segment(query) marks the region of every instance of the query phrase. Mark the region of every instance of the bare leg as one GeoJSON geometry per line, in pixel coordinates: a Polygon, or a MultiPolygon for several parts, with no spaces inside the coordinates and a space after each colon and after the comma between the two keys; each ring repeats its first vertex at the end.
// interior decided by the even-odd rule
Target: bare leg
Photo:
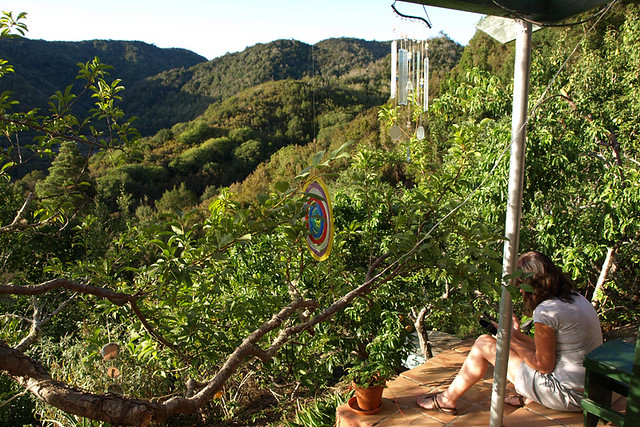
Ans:
{"type": "MultiPolygon", "coordinates": [[[[448,388],[442,393],[436,396],[441,407],[446,408],[455,408],[458,398],[463,395],[466,391],[483,378],[489,365],[495,365],[496,347],[496,339],[490,335],[482,335],[475,342],[458,374],[448,388]]],[[[512,382],[514,382],[516,370],[520,365],[522,360],[514,351],[510,351],[507,379],[512,382]]],[[[422,396],[417,399],[418,405],[426,409],[432,409],[433,402],[428,398],[422,396]]]]}

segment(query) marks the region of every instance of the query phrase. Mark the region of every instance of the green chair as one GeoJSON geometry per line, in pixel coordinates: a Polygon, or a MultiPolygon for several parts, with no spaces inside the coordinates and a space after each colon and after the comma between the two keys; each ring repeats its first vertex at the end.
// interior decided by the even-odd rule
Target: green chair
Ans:
{"type": "Polygon", "coordinates": [[[599,418],[624,427],[640,427],[640,330],[635,347],[631,344],[618,340],[611,340],[605,343],[584,357],[583,364],[586,368],[585,389],[582,405],[585,427],[596,427],[599,418]],[[611,409],[612,391],[628,397],[624,414],[611,409]]]}

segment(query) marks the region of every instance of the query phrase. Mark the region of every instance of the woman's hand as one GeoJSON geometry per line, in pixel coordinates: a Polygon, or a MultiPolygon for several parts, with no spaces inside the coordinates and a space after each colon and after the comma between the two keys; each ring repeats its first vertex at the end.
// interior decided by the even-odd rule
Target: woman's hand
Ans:
{"type": "Polygon", "coordinates": [[[512,328],[514,331],[515,332],[520,332],[520,326],[521,326],[519,318],[514,314],[512,314],[512,328]]]}

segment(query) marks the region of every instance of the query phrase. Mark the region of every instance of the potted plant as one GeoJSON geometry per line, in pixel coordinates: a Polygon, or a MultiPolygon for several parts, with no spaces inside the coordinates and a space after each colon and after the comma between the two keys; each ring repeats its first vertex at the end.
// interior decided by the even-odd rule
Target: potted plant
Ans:
{"type": "Polygon", "coordinates": [[[392,377],[395,372],[391,370],[389,366],[372,360],[363,360],[349,367],[349,371],[347,378],[350,382],[355,392],[354,401],[350,402],[350,406],[357,411],[370,413],[374,413],[380,410],[382,406],[382,396],[386,381],[392,377]]]}
{"type": "Polygon", "coordinates": [[[393,311],[381,310],[379,314],[378,321],[374,323],[375,327],[371,328],[371,323],[366,327],[368,334],[361,330],[357,331],[357,339],[353,340],[355,347],[351,352],[349,365],[346,378],[351,384],[355,391],[355,395],[349,403],[352,409],[370,414],[374,413],[380,410],[382,406],[382,396],[386,381],[396,375],[406,353],[405,345],[407,341],[408,334],[402,321],[403,317],[393,311]]]}

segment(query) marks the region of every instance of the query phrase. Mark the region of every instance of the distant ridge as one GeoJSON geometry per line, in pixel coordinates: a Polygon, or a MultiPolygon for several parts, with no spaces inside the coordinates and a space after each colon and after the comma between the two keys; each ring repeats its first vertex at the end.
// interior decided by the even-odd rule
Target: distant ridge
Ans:
{"type": "MultiPolygon", "coordinates": [[[[143,135],[152,135],[161,129],[167,129],[178,123],[191,121],[203,114],[211,104],[220,102],[247,89],[270,81],[314,79],[314,85],[321,87],[347,87],[372,97],[385,98],[388,94],[389,42],[368,41],[354,38],[331,38],[312,45],[289,39],[256,44],[240,52],[231,53],[209,60],[186,49],[164,49],[139,41],[96,40],[77,42],[55,42],[25,39],[0,39],[0,57],[14,66],[16,73],[0,79],[0,91],[10,90],[23,109],[37,107],[46,109],[48,99],[55,92],[73,83],[76,94],[80,90],[76,76],[78,68],[76,63],[91,61],[96,55],[104,63],[113,66],[111,77],[121,79],[125,89],[122,106],[127,116],[138,116],[135,125],[143,135]]],[[[434,52],[442,51],[452,64],[434,60],[433,69],[444,68],[448,71],[459,59],[463,47],[445,37],[435,39],[437,47],[434,52]]],[[[79,103],[77,115],[85,115],[90,106],[89,102],[79,103]]]]}
{"type": "Polygon", "coordinates": [[[15,69],[15,74],[8,74],[0,80],[0,91],[9,90],[13,92],[13,97],[21,102],[22,108],[45,107],[48,99],[56,90],[61,90],[70,84],[77,86],[79,82],[75,79],[78,70],[77,63],[90,61],[97,56],[101,62],[115,67],[110,73],[112,78],[120,78],[127,89],[140,80],[173,68],[188,67],[206,61],[204,57],[188,50],[176,48],[169,49],[159,48],[153,45],[138,41],[96,40],[75,42],[35,40],[24,38],[0,39],[0,58],[7,60],[15,69]]]}
{"type": "MultiPolygon", "coordinates": [[[[374,42],[349,38],[338,38],[321,41],[314,46],[295,40],[278,40],[263,44],[256,44],[240,52],[230,53],[207,62],[197,64],[190,68],[169,70],[139,82],[133,87],[126,101],[126,110],[133,115],[140,117],[139,129],[146,135],[158,129],[171,127],[175,123],[192,120],[204,112],[210,104],[221,101],[246,89],[266,82],[290,79],[298,80],[315,76],[326,81],[342,78],[355,70],[363,70],[386,57],[389,52],[389,42],[374,42]]],[[[368,79],[376,80],[381,76],[369,74],[368,79]]]]}

